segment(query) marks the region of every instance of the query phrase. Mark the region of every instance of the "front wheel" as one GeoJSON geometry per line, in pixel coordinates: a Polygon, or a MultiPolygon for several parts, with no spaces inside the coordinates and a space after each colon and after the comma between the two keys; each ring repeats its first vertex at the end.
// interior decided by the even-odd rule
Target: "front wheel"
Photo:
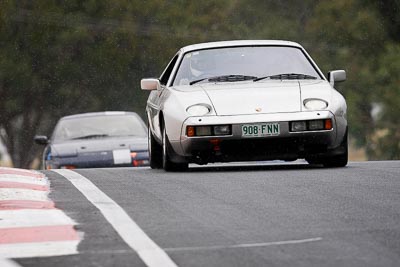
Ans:
{"type": "Polygon", "coordinates": [[[165,171],[184,171],[188,169],[188,163],[176,163],[171,161],[170,158],[170,154],[172,149],[168,140],[165,127],[163,127],[162,138],[162,166],[165,171]]]}
{"type": "Polygon", "coordinates": [[[343,151],[341,154],[330,157],[324,160],[322,163],[324,167],[344,167],[347,165],[348,161],[348,133],[347,129],[343,139],[343,140],[340,146],[343,151]]]}
{"type": "Polygon", "coordinates": [[[344,167],[347,165],[348,161],[348,136],[347,129],[343,139],[343,140],[339,148],[342,152],[339,154],[333,156],[325,157],[319,158],[321,159],[315,158],[306,158],[307,161],[311,164],[321,164],[325,167],[333,167],[331,168],[338,167],[344,167]]]}
{"type": "Polygon", "coordinates": [[[346,152],[342,154],[335,156],[330,157],[324,160],[322,164],[323,164],[324,167],[344,167],[347,165],[348,161],[348,152],[346,148],[346,152]]]}
{"type": "Polygon", "coordinates": [[[153,136],[149,126],[148,131],[148,143],[149,155],[149,159],[150,167],[153,169],[159,169],[163,167],[162,158],[162,146],[158,144],[154,137],[153,136]]]}

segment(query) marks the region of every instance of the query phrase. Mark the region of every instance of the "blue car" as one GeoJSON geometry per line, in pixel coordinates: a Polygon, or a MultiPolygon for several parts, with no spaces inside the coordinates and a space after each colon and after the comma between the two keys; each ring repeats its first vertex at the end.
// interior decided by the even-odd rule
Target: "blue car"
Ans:
{"type": "Polygon", "coordinates": [[[96,112],[94,113],[86,113],[63,117],[58,122],[50,139],[46,136],[35,136],[35,143],[46,146],[43,153],[42,165],[44,169],[52,169],[65,168],[69,169],[84,168],[148,166],[149,162],[147,127],[141,118],[134,112],[96,112]]]}

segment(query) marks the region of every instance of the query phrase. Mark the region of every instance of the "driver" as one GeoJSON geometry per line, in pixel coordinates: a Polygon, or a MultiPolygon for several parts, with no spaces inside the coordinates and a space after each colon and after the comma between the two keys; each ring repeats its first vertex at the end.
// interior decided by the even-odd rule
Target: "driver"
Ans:
{"type": "Polygon", "coordinates": [[[199,78],[201,78],[207,76],[213,76],[213,73],[215,69],[215,61],[212,55],[208,55],[208,53],[204,52],[193,52],[190,58],[190,69],[191,73],[194,78],[194,79],[199,78]]]}

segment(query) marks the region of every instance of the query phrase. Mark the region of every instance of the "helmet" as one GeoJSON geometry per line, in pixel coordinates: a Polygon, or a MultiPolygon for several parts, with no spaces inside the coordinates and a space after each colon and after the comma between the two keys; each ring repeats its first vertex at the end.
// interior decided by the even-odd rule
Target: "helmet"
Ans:
{"type": "Polygon", "coordinates": [[[205,73],[212,73],[215,68],[215,62],[214,58],[211,53],[207,53],[206,51],[202,51],[198,52],[195,52],[191,54],[190,61],[190,69],[193,75],[197,77],[198,77],[205,73]]]}

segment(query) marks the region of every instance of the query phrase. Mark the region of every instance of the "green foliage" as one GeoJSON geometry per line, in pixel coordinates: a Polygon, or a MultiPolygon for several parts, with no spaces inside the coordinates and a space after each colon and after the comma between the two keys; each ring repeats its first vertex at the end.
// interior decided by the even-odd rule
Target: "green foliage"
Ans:
{"type": "MultiPolygon", "coordinates": [[[[380,22],[378,17],[361,6],[355,0],[335,1],[335,5],[331,2],[323,2],[315,8],[315,17],[309,21],[308,33],[309,39],[313,41],[313,48],[315,56],[321,64],[323,69],[328,70],[340,68],[346,68],[349,78],[344,87],[340,88],[348,98],[351,103],[357,103],[366,97],[372,97],[373,88],[370,87],[373,80],[373,74],[376,70],[376,62],[379,57],[379,52],[385,37],[384,33],[379,26],[380,22]]],[[[355,119],[352,124],[357,123],[355,119]]]]}
{"type": "MultiPolygon", "coordinates": [[[[376,92],[380,85],[377,78],[378,63],[381,58],[384,45],[387,35],[383,26],[383,20],[378,11],[366,5],[363,1],[355,0],[339,0],[337,1],[322,1],[315,9],[315,16],[308,23],[308,35],[313,41],[314,47],[314,55],[324,70],[343,68],[347,70],[348,78],[345,84],[339,86],[338,88],[346,97],[348,104],[350,132],[359,146],[365,147],[370,158],[374,158],[375,151],[381,149],[374,141],[377,121],[372,117],[372,110],[375,104],[380,102],[381,95],[376,92]]],[[[382,154],[382,159],[387,157],[382,154]]]]}
{"type": "Polygon", "coordinates": [[[373,151],[372,157],[379,159],[381,158],[390,159],[400,159],[400,115],[400,75],[400,43],[388,43],[385,48],[385,50],[379,62],[379,69],[377,77],[377,81],[381,85],[375,88],[379,97],[379,106],[377,122],[376,135],[374,136],[377,149],[373,151]]]}
{"type": "Polygon", "coordinates": [[[297,41],[304,45],[324,71],[335,69],[347,69],[348,81],[337,88],[347,97],[349,109],[350,132],[360,146],[366,147],[370,158],[389,159],[399,158],[399,135],[398,126],[399,81],[396,74],[399,70],[399,24],[398,0],[391,0],[384,4],[375,1],[347,0],[328,1],[264,0],[212,0],[208,1],[114,0],[63,1],[47,0],[27,1],[5,0],[0,2],[0,124],[6,133],[1,136],[5,142],[16,167],[28,167],[41,148],[32,144],[32,137],[37,133],[49,134],[59,116],[82,112],[104,110],[134,110],[143,116],[147,93],[140,90],[139,86],[141,77],[159,76],[164,67],[180,46],[201,42],[234,39],[280,39],[297,41]],[[382,110],[375,116],[371,111],[382,110]]]}

